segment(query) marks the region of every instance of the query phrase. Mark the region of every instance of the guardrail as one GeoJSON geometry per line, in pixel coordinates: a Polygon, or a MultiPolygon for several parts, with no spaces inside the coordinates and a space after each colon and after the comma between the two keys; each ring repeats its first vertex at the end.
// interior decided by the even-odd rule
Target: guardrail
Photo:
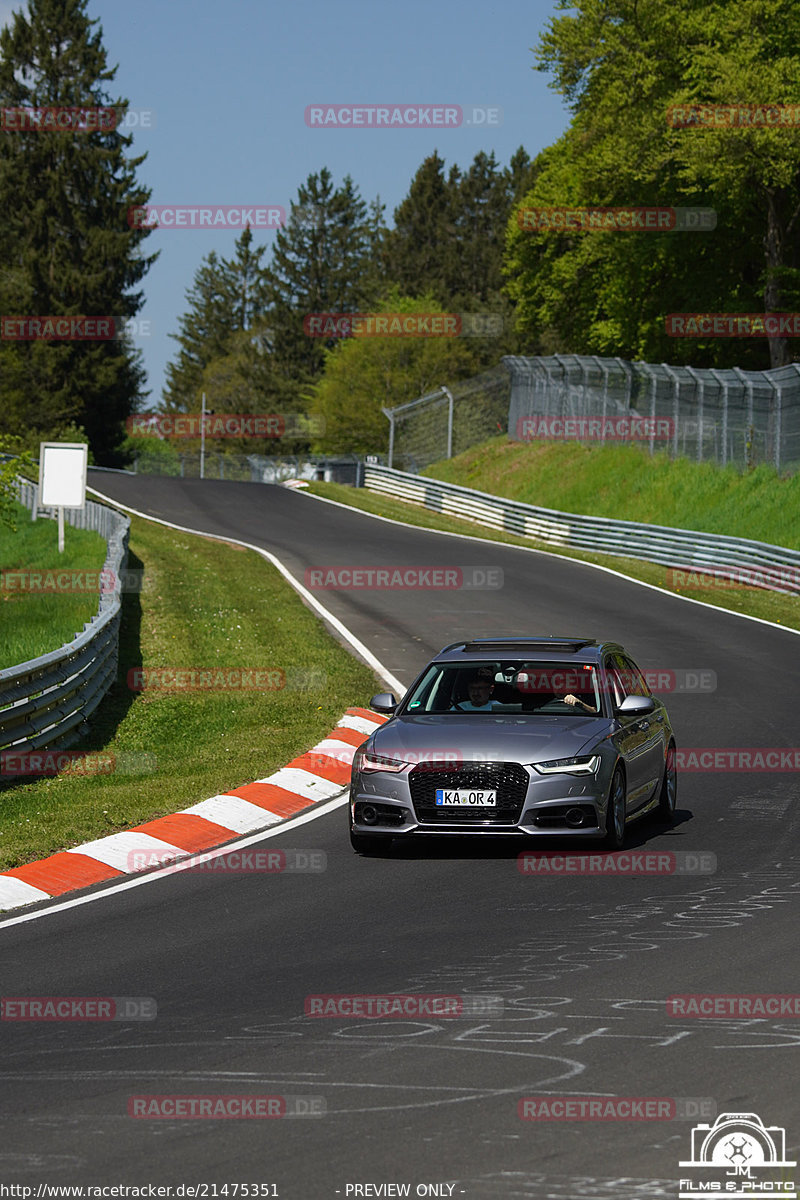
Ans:
{"type": "MultiPolygon", "coordinates": [[[[74,527],[95,530],[106,539],[108,550],[103,570],[108,590],[101,591],[97,614],[71,642],[52,652],[0,672],[0,752],[22,753],[47,747],[60,749],[73,744],[85,731],[88,720],[116,679],[121,609],[121,575],[127,564],[130,519],[103,505],[88,500],[83,510],[65,510],[66,523],[74,527]]],[[[20,485],[19,500],[30,509],[34,508],[37,486],[23,480],[20,485]]]]}
{"type": "Polygon", "coordinates": [[[551,544],[649,561],[684,570],[730,578],[732,574],[751,585],[787,594],[800,594],[800,551],[757,541],[615,519],[560,512],[483,493],[479,491],[382,466],[366,465],[364,469],[364,487],[429,509],[551,544]]]}

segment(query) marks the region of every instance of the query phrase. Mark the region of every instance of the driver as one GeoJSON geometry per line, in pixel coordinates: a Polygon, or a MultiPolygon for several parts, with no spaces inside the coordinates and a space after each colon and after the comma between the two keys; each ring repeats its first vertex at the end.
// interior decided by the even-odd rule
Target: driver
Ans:
{"type": "Polygon", "coordinates": [[[483,673],[478,673],[468,682],[469,701],[460,702],[458,707],[461,711],[472,712],[484,712],[495,711],[497,702],[492,699],[492,694],[494,690],[494,682],[490,675],[483,673]]]}

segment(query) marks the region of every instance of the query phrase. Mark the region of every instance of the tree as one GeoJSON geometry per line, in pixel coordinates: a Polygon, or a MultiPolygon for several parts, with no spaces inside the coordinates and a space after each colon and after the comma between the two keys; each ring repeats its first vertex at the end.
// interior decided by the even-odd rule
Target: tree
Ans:
{"type": "MultiPolygon", "coordinates": [[[[0,229],[0,311],[8,315],[134,317],[143,304],[142,293],[134,290],[155,259],[143,253],[142,243],[150,230],[130,227],[127,210],[148,200],[150,193],[137,184],[135,175],[145,156],[127,157],[133,139],[110,127],[87,132],[8,131],[0,140],[0,206],[4,214],[0,229]]],[[[112,461],[127,417],[137,409],[145,379],[140,356],[125,337],[106,340],[3,341],[0,350],[0,431],[38,430],[44,435],[54,427],[74,420],[84,426],[97,459],[112,461]]],[[[127,100],[110,100],[106,87],[117,71],[108,68],[101,32],[87,14],[87,0],[30,0],[28,16],[18,11],[0,34],[0,105],[10,109],[73,106],[126,110],[127,100]]]]}
{"type": "MultiPolygon", "coordinates": [[[[384,452],[388,446],[388,423],[381,410],[422,396],[449,382],[472,375],[473,366],[465,338],[441,337],[359,336],[346,340],[335,350],[326,352],[324,376],[313,386],[312,412],[324,421],[326,429],[318,447],[325,452],[384,452]]],[[[391,291],[379,308],[384,313],[432,313],[444,311],[431,295],[416,298],[404,297],[396,289],[391,291]]]]}
{"type": "Polygon", "coordinates": [[[383,238],[382,207],[378,200],[368,209],[349,175],[337,189],[327,167],[318,172],[309,175],[304,185],[299,186],[297,201],[292,203],[287,226],[277,233],[266,278],[269,306],[267,322],[271,369],[289,407],[296,410],[302,406],[307,386],[322,373],[325,343],[306,334],[303,321],[310,314],[361,311],[376,299],[375,255],[383,238]]]}
{"type": "Polygon", "coordinates": [[[454,195],[459,179],[458,168],[452,168],[449,179],[445,179],[443,160],[435,150],[420,166],[411,183],[408,194],[394,212],[394,227],[387,236],[387,279],[406,295],[417,296],[427,292],[442,304],[447,305],[450,299],[452,278],[456,268],[456,247],[454,235],[454,195]]]}
{"type": "MultiPolygon", "coordinates": [[[[252,330],[262,319],[266,303],[264,271],[260,261],[267,247],[254,248],[251,229],[247,227],[236,241],[234,259],[221,261],[213,250],[208,254],[196,272],[193,286],[185,293],[190,308],[180,317],[180,333],[170,335],[180,346],[177,361],[168,364],[164,403],[166,410],[188,412],[199,408],[207,370],[230,353],[234,339],[252,330]]],[[[222,408],[222,399],[215,396],[215,402],[222,408]]]]}
{"type": "MultiPolygon", "coordinates": [[[[798,297],[796,265],[790,235],[799,205],[797,132],[674,129],[667,121],[668,108],[694,102],[729,103],[790,102],[798,100],[798,64],[792,50],[800,33],[800,14],[784,0],[745,0],[737,6],[680,0],[668,10],[656,0],[582,0],[576,5],[563,3],[540,42],[537,67],[554,72],[554,85],[574,110],[569,130],[537,158],[534,182],[524,197],[523,206],[706,206],[719,212],[714,233],[541,233],[520,230],[513,215],[507,231],[506,268],[521,330],[548,349],[720,366],[733,364],[764,367],[764,341],[676,340],[666,336],[663,317],[671,311],[752,311],[792,306],[798,297]]],[[[787,348],[772,345],[771,364],[786,359],[787,348]]]]}

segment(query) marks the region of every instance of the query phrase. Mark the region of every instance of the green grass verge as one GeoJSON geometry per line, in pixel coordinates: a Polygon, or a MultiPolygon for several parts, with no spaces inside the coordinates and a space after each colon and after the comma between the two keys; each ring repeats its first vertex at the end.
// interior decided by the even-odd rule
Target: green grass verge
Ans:
{"type": "Polygon", "coordinates": [[[328,734],[348,706],[365,704],[378,688],[373,672],[345,651],[273,567],[253,551],[173,531],[132,518],[129,567],[145,570],[143,592],[124,594],[119,679],[92,719],[92,733],[74,749],[123,757],[128,767],[150,763],[156,768],[148,773],[81,774],[77,769],[52,778],[4,783],[0,792],[0,869],[7,869],[175,811],[275,771],[328,734]],[[138,668],[243,668],[285,672],[287,686],[268,691],[134,692],[127,686],[128,671],[138,668]]]}
{"type": "MultiPolygon", "coordinates": [[[[14,589],[21,584],[11,576],[0,590],[0,669],[10,667],[59,648],[72,640],[98,612],[99,592],[75,592],[67,591],[31,592],[14,589]]],[[[29,509],[15,503],[13,510],[16,532],[0,524],[0,568],[4,571],[71,571],[97,573],[102,569],[107,553],[106,541],[96,532],[65,527],[65,550],[58,554],[57,522],[46,518],[31,522],[29,509]]]]}
{"type": "Polygon", "coordinates": [[[422,474],[518,501],[572,513],[581,513],[747,538],[796,549],[800,548],[800,473],[782,479],[772,468],[763,465],[744,473],[730,466],[724,468],[712,463],[699,463],[658,452],[651,456],[646,446],[586,444],[571,442],[515,443],[499,435],[453,458],[433,464],[422,474]]]}
{"type": "Polygon", "coordinates": [[[361,510],[423,528],[466,534],[501,543],[539,549],[561,556],[600,565],[676,594],[690,597],[734,612],[745,613],[795,629],[800,629],[800,598],[782,595],[755,588],[721,589],[716,591],[673,587],[668,582],[668,567],[633,559],[558,548],[531,538],[521,537],[370,492],[340,484],[312,482],[308,489],[312,494],[332,499],[361,510]]]}

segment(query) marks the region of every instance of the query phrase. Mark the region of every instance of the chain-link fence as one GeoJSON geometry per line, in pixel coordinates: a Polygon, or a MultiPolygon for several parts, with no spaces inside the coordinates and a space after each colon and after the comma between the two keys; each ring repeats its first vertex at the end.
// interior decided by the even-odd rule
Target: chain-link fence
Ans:
{"type": "Polygon", "coordinates": [[[765,462],[783,473],[800,470],[800,362],[765,372],[676,367],[592,356],[557,355],[536,358],[506,357],[503,361],[513,379],[508,421],[509,437],[520,441],[551,437],[607,441],[644,441],[652,452],[661,448],[676,456],[746,468],[765,462]]]}
{"type": "Polygon", "coordinates": [[[415,473],[435,461],[453,456],[500,431],[519,441],[548,439],[646,444],[650,450],[745,469],[764,462],[787,474],[800,470],[800,363],[762,372],[676,367],[592,356],[555,355],[533,358],[506,356],[498,368],[384,412],[390,422],[389,466],[415,473]]]}
{"type": "Polygon", "coordinates": [[[503,365],[467,380],[441,388],[419,399],[383,411],[390,422],[389,466],[417,473],[432,462],[458,454],[495,433],[506,433],[511,395],[511,375],[503,365]]]}

